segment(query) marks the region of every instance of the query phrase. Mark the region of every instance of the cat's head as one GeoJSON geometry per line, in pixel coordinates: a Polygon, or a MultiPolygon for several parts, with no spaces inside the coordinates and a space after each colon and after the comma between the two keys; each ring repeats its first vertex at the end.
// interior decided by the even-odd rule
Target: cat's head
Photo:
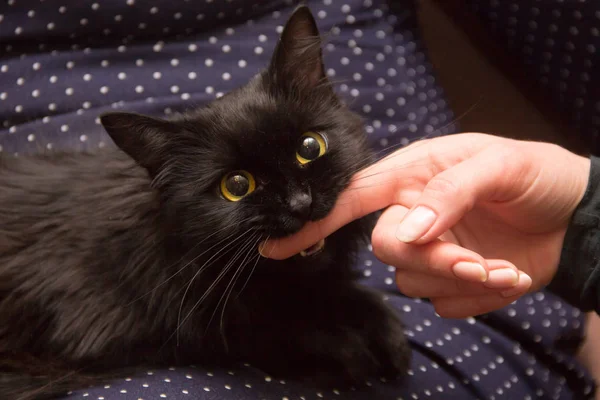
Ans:
{"type": "Polygon", "coordinates": [[[321,219],[329,213],[340,193],[347,185],[352,175],[371,161],[363,129],[362,121],[339,101],[325,75],[322,61],[321,44],[316,24],[308,8],[300,7],[294,13],[286,25],[267,69],[255,77],[246,85],[199,109],[165,120],[128,113],[112,113],[101,116],[102,124],[117,145],[140,165],[147,169],[169,215],[182,235],[197,240],[212,235],[219,239],[257,229],[264,236],[278,237],[296,233],[307,221],[321,219]]]}

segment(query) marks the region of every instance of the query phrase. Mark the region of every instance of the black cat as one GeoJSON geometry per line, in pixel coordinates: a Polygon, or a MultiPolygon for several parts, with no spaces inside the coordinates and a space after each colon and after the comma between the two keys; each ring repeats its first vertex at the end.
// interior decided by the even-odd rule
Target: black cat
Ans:
{"type": "Polygon", "coordinates": [[[315,385],[356,384],[371,376],[399,377],[408,367],[410,352],[400,321],[377,294],[362,287],[351,267],[360,244],[370,233],[372,219],[363,219],[346,226],[309,251],[282,262],[260,258],[256,247],[265,238],[286,236],[298,231],[305,223],[326,217],[353,174],[373,161],[360,120],[339,101],[324,73],[317,27],[308,7],[299,7],[288,21],[268,68],[244,86],[198,110],[180,115],[168,121],[129,113],[109,113],[100,118],[118,148],[90,153],[62,153],[0,158],[0,399],[42,399],[90,384],[110,370],[145,365],[227,364],[244,361],[277,377],[302,380],[315,385]]]}

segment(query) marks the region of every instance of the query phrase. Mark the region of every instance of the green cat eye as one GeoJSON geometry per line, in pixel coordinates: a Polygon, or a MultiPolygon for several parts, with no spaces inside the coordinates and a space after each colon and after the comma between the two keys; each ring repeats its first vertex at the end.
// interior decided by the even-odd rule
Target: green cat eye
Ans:
{"type": "Polygon", "coordinates": [[[327,142],[323,136],[315,132],[306,132],[301,136],[299,146],[296,155],[297,160],[303,165],[315,160],[325,154],[327,150],[327,142]]]}
{"type": "Polygon", "coordinates": [[[225,199],[233,202],[238,201],[254,191],[256,187],[255,179],[249,172],[241,170],[232,172],[223,177],[221,181],[220,188],[221,193],[225,199]]]}

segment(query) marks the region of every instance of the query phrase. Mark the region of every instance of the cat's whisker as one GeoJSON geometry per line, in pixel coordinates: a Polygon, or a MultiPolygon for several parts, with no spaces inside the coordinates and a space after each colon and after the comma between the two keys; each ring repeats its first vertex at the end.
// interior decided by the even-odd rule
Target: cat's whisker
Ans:
{"type": "MultiPolygon", "coordinates": [[[[238,293],[238,297],[239,297],[246,287],[258,264],[262,256],[257,252],[258,253],[256,256],[256,260],[251,271],[250,272],[244,284],[238,293]]],[[[271,236],[269,235],[268,235],[265,240],[267,241],[269,240],[271,236]]]]}
{"type": "MultiPolygon", "coordinates": [[[[195,279],[209,266],[214,262],[216,257],[243,237],[249,232],[255,229],[254,228],[250,228],[245,231],[236,238],[229,243],[224,246],[220,249],[207,260],[198,270],[191,279],[182,297],[178,313],[178,321],[182,320],[181,317],[182,309],[184,304],[185,298],[195,279]]],[[[179,323],[176,331],[178,334],[181,323],[179,323]]]]}
{"type": "Polygon", "coordinates": [[[227,349],[227,342],[224,333],[224,315],[227,303],[237,281],[243,272],[247,264],[248,257],[252,254],[252,250],[256,249],[263,236],[259,235],[255,236],[249,240],[243,250],[247,253],[240,263],[229,283],[225,289],[223,294],[216,306],[210,319],[207,324],[205,334],[211,324],[214,317],[219,308],[221,302],[225,296],[225,299],[221,309],[220,330],[224,345],[227,349]]]}
{"type": "MultiPolygon", "coordinates": [[[[221,312],[220,329],[221,334],[225,347],[227,347],[226,339],[224,333],[224,315],[228,300],[231,295],[240,276],[242,276],[243,272],[247,266],[252,262],[252,257],[247,263],[246,261],[251,254],[253,249],[255,249],[260,242],[262,238],[260,235],[257,240],[255,240],[253,244],[247,252],[246,256],[238,269],[232,280],[231,288],[226,298],[221,312]]],[[[257,259],[247,279],[242,287],[242,291],[245,288],[248,282],[256,267],[261,256],[258,254],[253,257],[257,259]]]]}
{"type": "MultiPolygon", "coordinates": [[[[190,265],[199,258],[223,242],[229,239],[238,232],[235,232],[222,239],[218,242],[192,259],[170,276],[161,283],[146,293],[136,298],[130,302],[125,305],[126,307],[140,300],[146,296],[153,293],[162,286],[167,283],[190,265]]],[[[219,229],[212,233],[192,247],[188,252],[177,261],[170,265],[167,269],[171,268],[182,261],[199,246],[205,242],[219,233],[232,227],[226,226],[220,229],[219,229]]],[[[242,224],[253,218],[250,217],[238,222],[242,224]]]]}
{"type": "MultiPolygon", "coordinates": [[[[200,298],[192,307],[185,317],[179,322],[175,332],[168,338],[166,342],[167,342],[171,339],[173,335],[178,334],[180,327],[186,322],[196,309],[206,298],[214,289],[218,284],[224,277],[233,266],[233,262],[231,260],[228,263],[219,274],[215,280],[204,293],[200,298]]],[[[233,256],[237,259],[242,252],[239,250],[235,253],[239,256],[233,256]]],[[[246,241],[246,245],[248,244],[246,241]]],[[[181,314],[181,307],[180,312],[181,314]]]]}

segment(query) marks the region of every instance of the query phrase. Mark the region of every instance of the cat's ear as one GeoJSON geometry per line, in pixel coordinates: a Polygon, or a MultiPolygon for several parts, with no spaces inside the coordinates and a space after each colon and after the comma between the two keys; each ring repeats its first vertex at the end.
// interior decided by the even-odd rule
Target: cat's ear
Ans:
{"type": "Polygon", "coordinates": [[[309,8],[305,6],[300,6],[294,12],[286,24],[274,52],[269,70],[279,83],[293,83],[306,88],[313,88],[326,78],[323,65],[321,43],[319,32],[316,22],[309,8]]]}
{"type": "Polygon", "coordinates": [[[101,123],[116,145],[135,160],[138,164],[147,169],[149,173],[153,176],[158,172],[169,152],[170,145],[181,130],[177,125],[165,120],[148,116],[133,113],[121,112],[113,112],[100,115],[101,123]]]}

